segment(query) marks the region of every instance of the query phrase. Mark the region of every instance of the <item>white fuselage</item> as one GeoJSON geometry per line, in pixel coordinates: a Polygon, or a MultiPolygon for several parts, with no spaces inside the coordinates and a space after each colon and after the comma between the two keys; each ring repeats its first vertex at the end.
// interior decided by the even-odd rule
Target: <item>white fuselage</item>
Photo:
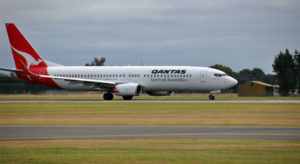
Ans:
{"type": "MultiPolygon", "coordinates": [[[[143,90],[147,92],[152,91],[187,91],[185,92],[209,91],[225,89],[229,88],[237,84],[237,81],[223,72],[222,71],[206,67],[178,66],[56,66],[47,68],[49,75],[54,76],[89,79],[112,81],[120,84],[125,83],[136,83],[142,86],[143,90]]],[[[74,83],[56,79],[54,80],[62,89],[77,90],[102,90],[96,86],[86,85],[74,82],[74,83]]]]}

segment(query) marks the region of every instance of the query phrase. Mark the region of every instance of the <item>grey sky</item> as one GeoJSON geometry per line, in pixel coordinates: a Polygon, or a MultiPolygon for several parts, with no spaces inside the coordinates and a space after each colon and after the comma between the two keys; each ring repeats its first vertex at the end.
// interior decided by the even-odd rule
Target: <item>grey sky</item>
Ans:
{"type": "Polygon", "coordinates": [[[45,1],[37,0],[0,0],[0,67],[12,68],[14,65],[4,23],[9,22],[14,22],[40,54],[45,59],[65,65],[82,65],[91,61],[93,57],[107,57],[106,65],[139,65],[142,60],[148,65],[182,65],[205,66],[216,64],[221,64],[231,67],[235,72],[245,68],[261,67],[266,73],[272,73],[272,65],[275,55],[287,48],[293,51],[300,48],[300,0],[294,0],[213,0],[209,1],[195,0],[111,0],[104,1],[98,0],[72,0],[68,1],[58,0],[45,1]]]}

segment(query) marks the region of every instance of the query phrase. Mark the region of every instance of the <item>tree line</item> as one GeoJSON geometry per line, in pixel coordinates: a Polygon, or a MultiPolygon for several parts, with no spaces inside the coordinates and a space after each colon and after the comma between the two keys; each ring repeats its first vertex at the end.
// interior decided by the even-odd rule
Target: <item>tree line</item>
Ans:
{"type": "MultiPolygon", "coordinates": [[[[22,79],[18,79],[14,74],[6,74],[0,73],[0,94],[14,94],[31,93],[35,94],[50,91],[58,91],[58,90],[53,88],[42,85],[36,84],[31,84],[26,81],[22,79]]],[[[95,57],[91,63],[86,63],[85,66],[103,66],[105,62],[105,58],[103,57],[99,59],[95,57]]]]}
{"type": "Polygon", "coordinates": [[[237,91],[237,86],[244,83],[255,80],[260,81],[274,85],[278,84],[277,83],[277,79],[275,75],[271,74],[265,74],[263,70],[259,68],[248,69],[244,69],[235,73],[230,67],[219,64],[216,64],[209,67],[214,68],[223,71],[228,75],[238,80],[238,85],[231,88],[230,90],[232,90],[235,94],[237,91]]]}
{"type": "Polygon", "coordinates": [[[22,79],[18,79],[14,74],[6,74],[0,73],[0,94],[13,94],[32,93],[34,94],[44,92],[51,90],[55,90],[55,89],[42,85],[34,84],[30,84],[26,81],[22,79]]]}

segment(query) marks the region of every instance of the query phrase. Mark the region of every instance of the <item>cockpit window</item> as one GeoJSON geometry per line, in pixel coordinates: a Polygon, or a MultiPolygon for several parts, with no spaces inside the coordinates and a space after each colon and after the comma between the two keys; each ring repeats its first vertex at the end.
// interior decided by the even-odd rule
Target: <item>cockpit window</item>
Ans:
{"type": "Polygon", "coordinates": [[[226,76],[226,74],[216,73],[214,75],[215,77],[219,77],[226,76]]]}

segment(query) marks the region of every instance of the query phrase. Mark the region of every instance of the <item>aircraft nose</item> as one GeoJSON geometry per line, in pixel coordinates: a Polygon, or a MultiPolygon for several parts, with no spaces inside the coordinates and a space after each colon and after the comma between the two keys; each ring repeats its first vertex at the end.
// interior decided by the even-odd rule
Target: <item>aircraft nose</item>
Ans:
{"type": "Polygon", "coordinates": [[[231,86],[232,87],[238,84],[238,81],[235,79],[231,77],[229,77],[229,82],[231,86]]]}

